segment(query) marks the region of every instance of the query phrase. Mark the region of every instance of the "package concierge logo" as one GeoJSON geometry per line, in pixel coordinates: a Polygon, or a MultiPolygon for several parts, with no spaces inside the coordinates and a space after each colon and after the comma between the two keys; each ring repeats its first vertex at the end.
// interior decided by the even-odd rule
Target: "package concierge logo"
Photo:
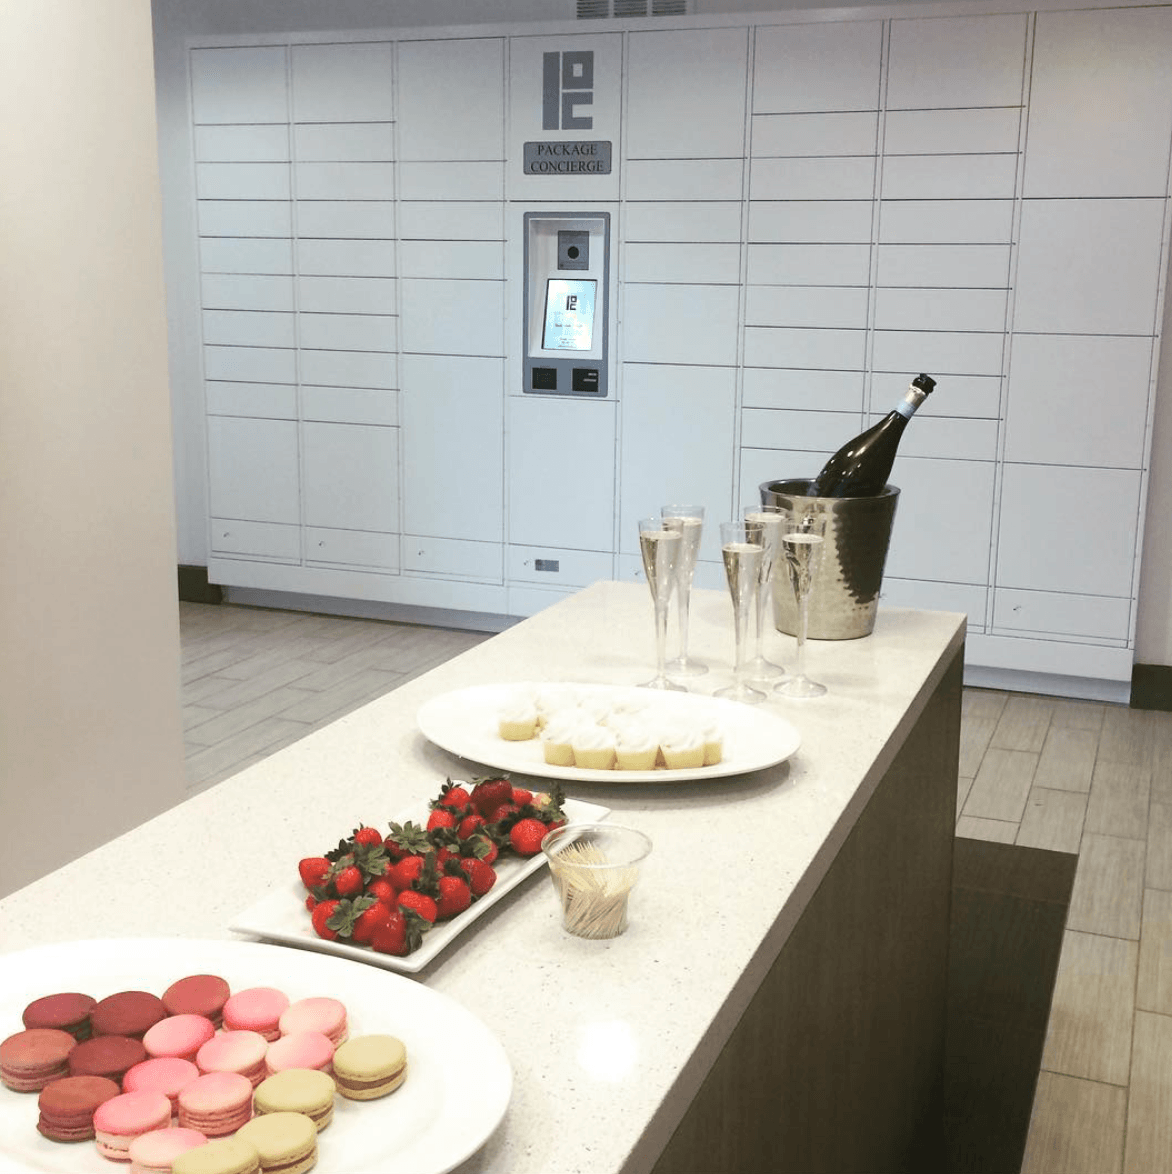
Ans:
{"type": "MultiPolygon", "coordinates": [[[[546,131],[588,131],[594,129],[593,113],[582,111],[594,105],[594,52],[589,50],[543,52],[542,61],[542,129],[546,131]]],[[[524,173],[539,175],[609,174],[611,170],[611,142],[603,140],[545,140],[525,142],[524,147],[524,173]]]]}

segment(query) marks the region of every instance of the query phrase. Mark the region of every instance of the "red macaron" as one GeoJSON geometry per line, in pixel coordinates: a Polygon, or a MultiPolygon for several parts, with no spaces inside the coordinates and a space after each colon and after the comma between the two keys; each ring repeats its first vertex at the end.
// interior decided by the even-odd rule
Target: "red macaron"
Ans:
{"type": "Polygon", "coordinates": [[[41,1091],[38,1099],[39,1117],[36,1128],[45,1138],[60,1142],[78,1142],[95,1138],[93,1122],[94,1113],[104,1103],[119,1095],[120,1089],[116,1081],[100,1076],[71,1076],[52,1082],[41,1091]]]}
{"type": "Polygon", "coordinates": [[[0,1042],[0,1083],[17,1092],[39,1092],[51,1081],[67,1076],[69,1072],[69,1056],[79,1046],[73,1035],[66,1031],[48,1028],[25,1029],[0,1042]]]}
{"type": "Polygon", "coordinates": [[[91,1036],[90,1014],[97,1001],[91,995],[75,992],[62,992],[38,998],[28,1005],[22,1014],[22,1021],[26,1028],[49,1028],[67,1031],[80,1041],[91,1036]]]}

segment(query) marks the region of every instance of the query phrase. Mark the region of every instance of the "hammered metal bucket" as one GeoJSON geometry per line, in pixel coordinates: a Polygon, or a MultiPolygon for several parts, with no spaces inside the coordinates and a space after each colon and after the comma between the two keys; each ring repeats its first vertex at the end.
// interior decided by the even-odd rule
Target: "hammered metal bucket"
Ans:
{"type": "MultiPolygon", "coordinates": [[[[763,482],[760,487],[762,504],[793,508],[796,503],[806,507],[813,506],[827,517],[826,545],[810,596],[808,634],[810,639],[853,639],[869,635],[874,627],[886,558],[900,489],[888,484],[879,495],[853,498],[812,498],[807,496],[808,478],[763,482]]],[[[774,571],[774,623],[779,631],[793,636],[797,629],[797,608],[784,566],[778,559],[774,571]]]]}

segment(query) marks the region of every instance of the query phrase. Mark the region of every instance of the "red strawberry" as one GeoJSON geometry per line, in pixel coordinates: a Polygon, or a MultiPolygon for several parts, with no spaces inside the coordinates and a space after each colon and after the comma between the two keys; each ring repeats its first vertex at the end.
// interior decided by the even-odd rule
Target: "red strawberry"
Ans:
{"type": "Polygon", "coordinates": [[[512,802],[512,787],[507,778],[480,779],[475,785],[471,794],[471,801],[477,812],[488,818],[490,813],[503,804],[512,802]]]}
{"type": "Polygon", "coordinates": [[[470,906],[472,897],[470,886],[467,880],[460,877],[447,875],[441,876],[438,882],[439,896],[436,902],[437,919],[446,919],[461,913],[470,906]]]}
{"type": "Polygon", "coordinates": [[[422,873],[425,861],[422,855],[412,855],[403,858],[391,868],[388,878],[398,891],[409,889],[422,873]]]}
{"type": "Polygon", "coordinates": [[[514,786],[512,789],[512,802],[520,807],[533,801],[534,795],[533,791],[520,787],[514,786]]]}
{"type": "Polygon", "coordinates": [[[361,870],[352,864],[344,866],[335,873],[332,879],[336,892],[342,897],[354,896],[362,891],[364,886],[364,880],[361,870]]]}
{"type": "Polygon", "coordinates": [[[488,815],[486,817],[489,823],[498,824],[519,813],[520,809],[513,802],[508,802],[500,805],[488,815]]]}
{"type": "Polygon", "coordinates": [[[335,940],[338,936],[337,932],[326,924],[341,902],[335,899],[320,901],[312,911],[312,921],[313,927],[318,936],[326,940],[335,940]]]}
{"type": "Polygon", "coordinates": [[[442,789],[439,797],[431,806],[444,806],[460,813],[470,805],[470,793],[462,786],[448,779],[442,789]]]}
{"type": "Polygon", "coordinates": [[[375,828],[366,825],[362,825],[354,831],[352,837],[353,841],[358,844],[369,845],[381,845],[383,841],[381,833],[375,828]]]}
{"type": "Polygon", "coordinates": [[[473,896],[478,898],[488,892],[495,884],[496,872],[488,862],[474,857],[465,857],[460,860],[460,865],[468,879],[470,889],[473,896]]]}
{"type": "Polygon", "coordinates": [[[425,923],[415,914],[409,911],[394,910],[389,913],[388,917],[375,928],[370,944],[375,951],[399,956],[403,956],[418,948],[425,923]]]}
{"type": "Polygon", "coordinates": [[[499,849],[495,841],[488,834],[478,833],[469,838],[461,844],[461,855],[465,857],[472,856],[483,860],[491,866],[496,860],[499,854],[499,849]]]}
{"type": "Polygon", "coordinates": [[[437,916],[437,902],[425,894],[409,889],[399,893],[398,904],[400,909],[414,911],[430,923],[434,923],[437,916]]]}
{"type": "Polygon", "coordinates": [[[457,829],[457,835],[460,840],[466,839],[477,831],[485,826],[486,822],[485,818],[478,813],[465,816],[459,823],[457,829]]]}
{"type": "Polygon", "coordinates": [[[391,914],[391,910],[380,902],[376,901],[361,912],[354,921],[351,936],[353,941],[360,944],[368,944],[372,941],[376,928],[388,919],[391,914]]]}
{"type": "Polygon", "coordinates": [[[402,824],[391,823],[389,832],[383,841],[384,848],[392,861],[396,861],[408,855],[421,854],[429,849],[430,843],[425,829],[410,820],[402,824]]]}
{"type": "Polygon", "coordinates": [[[392,908],[396,905],[397,891],[391,881],[385,878],[376,878],[368,884],[366,890],[367,895],[371,896],[384,905],[392,908]]]}
{"type": "Polygon", "coordinates": [[[540,819],[528,817],[520,820],[510,829],[509,836],[510,842],[514,850],[521,856],[534,856],[540,849],[541,841],[550,829],[540,819]]]}
{"type": "Polygon", "coordinates": [[[454,811],[449,808],[440,806],[433,809],[429,816],[426,827],[429,832],[439,828],[454,828],[458,822],[458,817],[454,811]]]}
{"type": "Polygon", "coordinates": [[[312,912],[318,903],[318,898],[313,895],[313,893],[308,893],[305,899],[305,906],[308,911],[312,912]]]}
{"type": "Polygon", "coordinates": [[[330,861],[323,856],[305,857],[299,863],[298,867],[301,880],[307,889],[316,888],[322,884],[331,866],[330,861]]]}

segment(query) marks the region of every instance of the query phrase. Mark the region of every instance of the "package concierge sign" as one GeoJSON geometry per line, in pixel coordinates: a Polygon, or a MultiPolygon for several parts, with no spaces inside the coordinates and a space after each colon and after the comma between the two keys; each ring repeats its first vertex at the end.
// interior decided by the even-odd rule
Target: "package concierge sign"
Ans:
{"type": "MultiPolygon", "coordinates": [[[[593,129],[593,118],[588,108],[592,106],[594,94],[594,54],[592,50],[544,52],[542,56],[542,126],[545,131],[569,131],[593,129]]],[[[524,173],[528,175],[565,175],[610,174],[612,165],[612,143],[603,140],[563,139],[525,142],[523,154],[524,173]]]]}

